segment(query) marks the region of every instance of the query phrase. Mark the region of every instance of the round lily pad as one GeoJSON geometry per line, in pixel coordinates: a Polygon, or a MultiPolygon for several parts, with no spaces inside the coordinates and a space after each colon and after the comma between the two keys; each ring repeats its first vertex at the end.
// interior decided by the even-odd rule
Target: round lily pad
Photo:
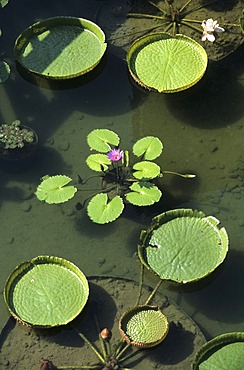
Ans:
{"type": "Polygon", "coordinates": [[[72,263],[62,258],[51,256],[38,256],[16,267],[6,282],[4,289],[4,297],[6,305],[10,312],[16,319],[25,324],[36,327],[53,327],[67,324],[80,314],[84,307],[87,301],[89,293],[89,288],[87,280],[85,276],[79,268],[72,263]]]}
{"type": "Polygon", "coordinates": [[[151,227],[147,230],[141,231],[141,240],[142,244],[138,247],[139,256],[142,263],[149,269],[156,273],[161,279],[170,280],[180,283],[186,283],[198,280],[208,275],[216,269],[225,259],[228,249],[228,236],[225,228],[218,229],[219,220],[211,216],[207,216],[202,212],[194,211],[190,209],[178,209],[166,212],[153,218],[151,227]]]}
{"type": "Polygon", "coordinates": [[[193,370],[220,370],[242,370],[244,362],[244,332],[232,332],[230,333],[225,333],[218,336],[209,341],[200,348],[196,355],[194,364],[192,365],[193,370]]]}
{"type": "Polygon", "coordinates": [[[140,305],[142,306],[137,306],[130,309],[122,316],[120,320],[119,325],[120,332],[122,337],[126,342],[139,347],[151,347],[156,345],[163,341],[167,334],[169,329],[169,324],[166,316],[160,311],[158,307],[151,306],[145,305],[140,305]]]}
{"type": "Polygon", "coordinates": [[[50,18],[35,23],[22,32],[15,42],[14,51],[17,60],[21,66],[30,71],[45,78],[56,79],[66,79],[80,76],[92,70],[100,61],[106,49],[105,36],[100,27],[94,23],[88,20],[80,18],[63,16],[50,18]]]}
{"type": "Polygon", "coordinates": [[[77,191],[77,188],[71,185],[67,185],[73,180],[69,177],[64,175],[56,175],[52,176],[43,176],[41,184],[37,188],[35,193],[38,199],[45,202],[49,204],[57,204],[65,202],[72,198],[77,191]]]}
{"type": "Polygon", "coordinates": [[[160,32],[148,35],[140,38],[133,43],[127,54],[127,62],[130,73],[137,83],[146,88],[155,90],[161,93],[171,93],[184,90],[196,84],[203,76],[206,70],[208,60],[206,51],[202,46],[192,39],[180,34],[173,36],[167,33],[160,32]]]}

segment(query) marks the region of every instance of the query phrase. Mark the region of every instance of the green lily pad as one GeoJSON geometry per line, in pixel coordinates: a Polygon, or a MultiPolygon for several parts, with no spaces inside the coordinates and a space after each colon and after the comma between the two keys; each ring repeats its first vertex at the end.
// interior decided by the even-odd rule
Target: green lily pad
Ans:
{"type": "Polygon", "coordinates": [[[219,220],[211,216],[206,217],[202,212],[194,211],[190,209],[179,209],[166,212],[154,218],[151,226],[147,231],[143,230],[140,237],[142,244],[138,248],[139,256],[142,263],[149,269],[159,275],[161,279],[170,280],[180,283],[185,283],[198,280],[208,275],[216,269],[225,259],[228,249],[228,236],[224,228],[218,229],[219,220]]]}
{"type": "Polygon", "coordinates": [[[94,23],[88,20],[80,18],[63,16],[51,18],[41,21],[35,23],[22,32],[15,42],[14,51],[17,61],[26,69],[36,74],[46,78],[55,79],[65,79],[80,76],[92,70],[100,61],[106,49],[105,36],[102,30],[94,23]]]}
{"type": "Polygon", "coordinates": [[[96,129],[94,130],[88,134],[87,138],[87,142],[90,148],[97,151],[105,153],[110,152],[111,148],[110,144],[114,146],[118,146],[120,140],[118,135],[114,132],[110,130],[106,129],[96,129]]]}
{"type": "Polygon", "coordinates": [[[94,196],[89,203],[87,207],[87,211],[88,215],[92,221],[99,224],[103,224],[111,222],[117,219],[121,214],[123,212],[124,206],[123,202],[121,197],[117,195],[111,200],[109,200],[108,195],[103,193],[101,193],[94,196]]]}
{"type": "Polygon", "coordinates": [[[142,182],[135,182],[130,186],[130,190],[132,190],[132,191],[126,194],[126,200],[130,203],[134,205],[141,206],[148,206],[154,204],[154,203],[159,201],[162,195],[161,191],[158,188],[158,187],[153,184],[149,182],[145,182],[141,181],[142,182]]]}
{"type": "Polygon", "coordinates": [[[180,34],[173,36],[167,33],[160,32],[141,37],[132,44],[127,54],[127,62],[130,73],[137,83],[149,89],[155,90],[161,93],[171,93],[184,90],[196,84],[203,76],[206,70],[208,60],[206,51],[202,46],[192,39],[186,36],[180,34]]]}
{"type": "Polygon", "coordinates": [[[108,165],[112,163],[111,162],[107,155],[103,154],[91,154],[86,160],[87,165],[93,170],[98,172],[105,171],[108,169],[108,165]]]}
{"type": "Polygon", "coordinates": [[[122,316],[120,320],[119,325],[120,332],[122,337],[126,342],[139,347],[151,347],[156,345],[160,343],[164,340],[167,335],[169,328],[169,324],[166,316],[160,311],[158,307],[153,306],[141,305],[142,306],[137,306],[130,309],[122,316]]]}
{"type": "Polygon", "coordinates": [[[49,204],[57,204],[65,202],[72,198],[77,191],[77,188],[73,186],[66,186],[73,180],[69,177],[64,175],[57,175],[53,176],[44,176],[43,180],[36,190],[35,194],[39,200],[44,201],[49,204]]]}
{"type": "Polygon", "coordinates": [[[157,158],[161,154],[163,149],[163,145],[161,141],[156,137],[150,136],[148,136],[138,140],[133,146],[133,154],[137,156],[138,157],[144,156],[143,158],[146,160],[153,160],[157,158]]]}
{"type": "Polygon", "coordinates": [[[0,84],[4,83],[9,77],[11,71],[9,65],[4,61],[0,61],[0,84]]]}
{"type": "Polygon", "coordinates": [[[16,267],[6,282],[4,289],[4,297],[7,307],[12,315],[18,320],[27,325],[38,327],[50,327],[64,325],[71,321],[81,313],[87,301],[89,293],[89,286],[86,278],[79,268],[72,263],[62,258],[51,256],[38,256],[16,267]]]}
{"type": "Polygon", "coordinates": [[[155,163],[147,161],[143,161],[136,163],[133,167],[134,170],[133,175],[135,178],[142,180],[143,179],[152,179],[157,177],[160,173],[160,167],[155,163]]]}
{"type": "Polygon", "coordinates": [[[195,370],[242,370],[244,362],[244,332],[234,332],[222,334],[216,337],[204,344],[196,354],[195,361],[192,367],[195,370]]]}
{"type": "Polygon", "coordinates": [[[0,8],[2,8],[6,6],[8,4],[9,0],[0,0],[0,8]]]}

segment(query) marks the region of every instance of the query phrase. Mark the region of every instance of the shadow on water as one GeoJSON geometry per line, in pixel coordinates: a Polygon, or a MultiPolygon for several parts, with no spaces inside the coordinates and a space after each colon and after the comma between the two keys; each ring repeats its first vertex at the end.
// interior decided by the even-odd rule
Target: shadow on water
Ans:
{"type": "Polygon", "coordinates": [[[238,50],[221,61],[215,62],[210,62],[205,75],[201,81],[194,87],[184,92],[170,95],[166,95],[165,100],[168,107],[173,115],[180,121],[193,126],[206,129],[214,129],[230,125],[242,118],[244,114],[244,105],[242,104],[244,99],[244,89],[242,84],[238,80],[241,75],[244,71],[242,54],[244,50],[244,44],[238,50]],[[231,68],[234,63],[236,68],[231,68]]]}

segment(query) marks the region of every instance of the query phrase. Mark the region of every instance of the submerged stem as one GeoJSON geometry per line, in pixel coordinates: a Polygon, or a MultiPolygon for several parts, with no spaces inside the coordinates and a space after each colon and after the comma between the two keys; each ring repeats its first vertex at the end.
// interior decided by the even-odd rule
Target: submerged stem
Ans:
{"type": "Polygon", "coordinates": [[[99,350],[96,348],[95,347],[86,337],[83,333],[77,331],[78,334],[85,342],[93,351],[102,363],[105,364],[105,360],[99,350]]]}
{"type": "Polygon", "coordinates": [[[136,302],[136,305],[139,305],[140,300],[141,296],[142,289],[143,279],[144,273],[143,275],[144,270],[144,266],[141,262],[140,274],[139,281],[138,294],[136,302]]]}
{"type": "Polygon", "coordinates": [[[189,5],[192,0],[188,0],[180,9],[179,12],[181,12],[189,5]]]}
{"type": "Polygon", "coordinates": [[[168,20],[165,17],[161,16],[152,15],[144,13],[128,13],[128,16],[134,17],[145,18],[153,19],[168,20]]]}
{"type": "Polygon", "coordinates": [[[145,305],[148,305],[149,303],[152,299],[156,293],[158,289],[162,283],[163,280],[161,278],[160,280],[156,286],[153,290],[151,294],[149,296],[146,302],[145,301],[145,305]]]}

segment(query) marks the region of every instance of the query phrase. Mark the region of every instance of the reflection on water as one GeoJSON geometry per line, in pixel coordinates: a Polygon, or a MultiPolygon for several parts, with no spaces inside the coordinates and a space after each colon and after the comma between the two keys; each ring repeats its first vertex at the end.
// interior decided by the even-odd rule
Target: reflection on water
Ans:
{"type": "MultiPolygon", "coordinates": [[[[12,77],[0,89],[1,123],[19,119],[33,128],[39,133],[40,145],[36,161],[33,167],[22,173],[9,174],[2,171],[0,178],[1,200],[1,244],[0,283],[2,287],[13,268],[21,262],[41,254],[56,255],[74,262],[87,275],[110,275],[138,279],[138,263],[134,256],[141,229],[149,225],[151,217],[167,209],[181,207],[196,208],[217,217],[227,229],[230,239],[230,252],[224,267],[209,283],[179,288],[166,283],[163,289],[174,300],[203,328],[209,337],[228,331],[244,330],[242,313],[244,308],[242,268],[244,247],[244,182],[243,132],[244,128],[243,107],[243,48],[218,63],[209,65],[207,74],[201,83],[193,89],[181,94],[166,96],[142,91],[130,82],[125,61],[108,53],[105,64],[95,79],[74,87],[54,89],[27,82],[16,70],[11,49],[15,39],[22,30],[38,19],[64,14],[86,17],[92,21],[98,5],[98,1],[70,2],[62,5],[58,2],[33,2],[26,0],[20,4],[8,4],[0,21],[4,32],[1,45],[8,45],[5,58],[12,66],[12,77]],[[160,204],[141,212],[128,209],[120,219],[108,225],[96,225],[91,222],[84,211],[76,211],[74,201],[57,207],[39,203],[33,194],[42,176],[62,173],[75,178],[79,174],[85,178],[91,173],[84,162],[89,153],[85,137],[94,128],[108,128],[117,132],[129,150],[135,140],[146,135],[157,135],[164,144],[164,151],[158,162],[164,169],[183,173],[188,172],[197,174],[196,179],[186,180],[167,175],[159,182],[163,192],[163,198],[160,204]],[[16,11],[17,6],[22,16],[16,11]]],[[[0,303],[0,328],[4,325],[8,317],[2,297],[0,303]]],[[[148,281],[153,283],[153,277],[148,274],[148,281]]]]}

